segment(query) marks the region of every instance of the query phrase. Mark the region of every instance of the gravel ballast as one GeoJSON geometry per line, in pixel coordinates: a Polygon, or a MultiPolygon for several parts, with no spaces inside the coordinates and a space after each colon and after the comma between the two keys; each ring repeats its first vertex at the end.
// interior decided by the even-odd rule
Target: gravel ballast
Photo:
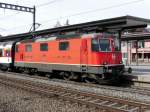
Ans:
{"type": "Polygon", "coordinates": [[[62,99],[61,99],[54,97],[48,97],[44,96],[34,93],[30,92],[15,88],[10,87],[0,84],[0,112],[99,112],[100,110],[90,107],[88,107],[84,105],[79,104],[67,101],[65,101],[62,99]]]}
{"type": "Polygon", "coordinates": [[[37,82],[38,82],[48,85],[52,85],[57,86],[55,85],[71,89],[79,90],[80,91],[85,92],[98,94],[101,95],[99,94],[115,97],[122,98],[127,100],[131,100],[143,102],[150,103],[150,95],[147,94],[147,95],[142,94],[138,93],[134,93],[130,91],[125,91],[122,89],[126,89],[124,88],[121,89],[123,90],[104,89],[106,88],[101,88],[91,87],[80,85],[69,83],[61,82],[50,80],[46,80],[38,79],[22,76],[10,74],[6,74],[0,73],[0,75],[4,75],[8,77],[10,77],[26,80],[37,82]]]}

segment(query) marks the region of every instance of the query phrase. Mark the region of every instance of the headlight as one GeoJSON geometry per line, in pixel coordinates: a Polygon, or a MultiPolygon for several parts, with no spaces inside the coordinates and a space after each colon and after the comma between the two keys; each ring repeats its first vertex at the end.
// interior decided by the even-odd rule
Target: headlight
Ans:
{"type": "Polygon", "coordinates": [[[103,65],[107,65],[107,62],[104,62],[103,65]]]}

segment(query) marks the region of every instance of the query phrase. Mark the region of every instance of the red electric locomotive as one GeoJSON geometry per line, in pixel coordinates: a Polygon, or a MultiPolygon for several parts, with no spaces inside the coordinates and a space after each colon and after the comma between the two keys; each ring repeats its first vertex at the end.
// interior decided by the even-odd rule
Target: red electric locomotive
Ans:
{"type": "MultiPolygon", "coordinates": [[[[120,17],[101,20],[84,23],[72,25],[37,31],[15,35],[5,36],[7,37],[1,37],[0,39],[2,43],[0,43],[0,65],[1,65],[0,69],[7,70],[27,71],[30,73],[34,73],[36,72],[41,73],[52,74],[61,76],[65,79],[81,79],[85,81],[92,81],[100,83],[104,81],[109,81],[118,78],[124,71],[124,66],[122,62],[122,58],[120,46],[121,40],[121,34],[124,30],[126,32],[134,30],[137,28],[143,28],[150,24],[150,20],[142,18],[130,16],[129,15],[120,17]],[[2,42],[10,40],[9,46],[2,42]],[[10,51],[6,54],[5,51],[10,51]],[[113,33],[107,33],[111,31],[113,33]]],[[[126,38],[122,38],[122,40],[129,40],[126,38]]],[[[131,71],[131,69],[128,70],[131,71]]]]}
{"type": "Polygon", "coordinates": [[[68,32],[68,33],[61,35],[42,35],[32,39],[27,39],[16,43],[15,50],[15,58],[14,65],[16,69],[22,71],[27,70],[31,73],[38,72],[47,73],[51,73],[62,76],[65,79],[81,79],[87,81],[94,81],[99,82],[107,80],[111,80],[118,77],[124,70],[124,66],[122,63],[122,58],[119,42],[117,36],[119,35],[115,33],[112,34],[108,33],[98,33],[84,34],[80,34],[72,32],[68,32]]]}

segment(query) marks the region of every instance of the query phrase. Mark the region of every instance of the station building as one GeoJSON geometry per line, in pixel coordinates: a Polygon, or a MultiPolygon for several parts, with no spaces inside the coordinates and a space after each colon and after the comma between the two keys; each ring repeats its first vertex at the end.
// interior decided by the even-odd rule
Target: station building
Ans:
{"type": "Polygon", "coordinates": [[[145,30],[144,28],[144,30],[139,32],[125,33],[124,32],[123,37],[127,37],[130,38],[134,37],[135,38],[136,36],[136,40],[128,41],[122,41],[121,46],[122,53],[123,59],[123,63],[126,65],[149,65],[150,63],[150,40],[148,39],[144,39],[144,37],[150,37],[150,29],[145,30]],[[143,40],[139,39],[141,40],[138,40],[138,37],[142,38],[143,36],[143,40]]]}

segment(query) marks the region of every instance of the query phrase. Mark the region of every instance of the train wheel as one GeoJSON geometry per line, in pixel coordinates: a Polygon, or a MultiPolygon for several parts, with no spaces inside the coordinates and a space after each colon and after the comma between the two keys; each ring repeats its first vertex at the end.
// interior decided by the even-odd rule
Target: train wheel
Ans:
{"type": "Polygon", "coordinates": [[[45,76],[49,78],[52,78],[53,76],[53,74],[51,73],[45,73],[45,76]]]}
{"type": "Polygon", "coordinates": [[[83,79],[85,81],[83,82],[94,84],[97,82],[95,81],[97,80],[93,79],[87,77],[83,79]]]}
{"type": "Polygon", "coordinates": [[[78,73],[72,72],[70,74],[70,79],[73,80],[78,81],[79,80],[79,76],[78,73]]]}
{"type": "Polygon", "coordinates": [[[63,75],[63,79],[67,80],[71,80],[71,74],[67,72],[63,72],[62,77],[63,75]]]}
{"type": "Polygon", "coordinates": [[[29,68],[28,67],[27,72],[29,75],[34,75],[35,73],[35,69],[29,68]]]}
{"type": "Polygon", "coordinates": [[[8,69],[8,67],[4,67],[0,69],[3,71],[7,71],[8,69]]]}
{"type": "Polygon", "coordinates": [[[107,84],[108,82],[108,81],[103,79],[97,78],[96,82],[99,84],[107,84]]]}
{"type": "Polygon", "coordinates": [[[90,74],[83,74],[82,77],[82,81],[88,83],[92,83],[92,84],[96,83],[96,81],[92,76],[91,78],[90,74]]]}

